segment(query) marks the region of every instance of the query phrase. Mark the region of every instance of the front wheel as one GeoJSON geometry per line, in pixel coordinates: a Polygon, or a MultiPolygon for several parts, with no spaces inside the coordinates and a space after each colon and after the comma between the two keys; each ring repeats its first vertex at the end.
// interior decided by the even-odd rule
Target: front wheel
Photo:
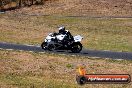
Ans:
{"type": "Polygon", "coordinates": [[[45,43],[44,41],[41,45],[42,50],[43,49],[46,49],[47,45],[46,41],[45,43]]]}
{"type": "Polygon", "coordinates": [[[50,51],[54,51],[56,47],[55,46],[54,44],[49,44],[48,47],[49,52],[50,51]]]}
{"type": "Polygon", "coordinates": [[[74,53],[79,53],[82,49],[82,44],[80,42],[76,42],[72,44],[71,51],[74,53]]]}

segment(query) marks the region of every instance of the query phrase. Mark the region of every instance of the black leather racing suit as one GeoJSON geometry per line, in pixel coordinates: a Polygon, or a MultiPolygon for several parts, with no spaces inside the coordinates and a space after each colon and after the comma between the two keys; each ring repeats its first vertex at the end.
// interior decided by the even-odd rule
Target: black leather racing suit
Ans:
{"type": "Polygon", "coordinates": [[[69,45],[74,39],[70,32],[67,30],[63,30],[65,31],[59,31],[59,35],[60,34],[66,35],[62,42],[64,46],[65,45],[69,45]]]}

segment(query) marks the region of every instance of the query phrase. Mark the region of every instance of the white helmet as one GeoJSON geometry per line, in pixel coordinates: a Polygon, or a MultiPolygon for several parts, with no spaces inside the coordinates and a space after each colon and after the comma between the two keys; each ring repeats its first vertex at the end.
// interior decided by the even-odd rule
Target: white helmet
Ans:
{"type": "Polygon", "coordinates": [[[66,29],[64,28],[66,27],[63,26],[59,27],[59,32],[60,30],[64,31],[66,29]]]}

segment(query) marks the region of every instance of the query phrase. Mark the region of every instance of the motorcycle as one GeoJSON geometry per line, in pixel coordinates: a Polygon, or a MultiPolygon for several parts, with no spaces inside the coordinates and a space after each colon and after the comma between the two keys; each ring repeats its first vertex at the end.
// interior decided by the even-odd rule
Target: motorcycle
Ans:
{"type": "Polygon", "coordinates": [[[41,45],[42,49],[51,51],[58,50],[70,50],[74,53],[79,53],[82,49],[83,46],[82,45],[80,42],[82,41],[83,37],[79,35],[75,36],[74,36],[72,41],[66,40],[65,39],[66,35],[59,34],[55,33],[50,33],[46,38],[42,44],[41,45]]]}

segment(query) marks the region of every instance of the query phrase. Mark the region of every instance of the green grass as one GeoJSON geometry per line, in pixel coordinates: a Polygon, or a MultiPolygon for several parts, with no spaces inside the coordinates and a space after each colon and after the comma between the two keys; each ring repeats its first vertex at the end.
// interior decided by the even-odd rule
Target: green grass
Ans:
{"type": "Polygon", "coordinates": [[[49,16],[25,16],[9,15],[11,16],[6,15],[8,16],[1,16],[0,23],[2,26],[0,29],[0,41],[10,42],[17,43],[26,44],[24,43],[31,44],[36,44],[40,45],[43,40],[47,35],[48,33],[56,31],[57,32],[58,31],[57,26],[62,25],[66,26],[66,27],[74,36],[78,34],[82,35],[84,38],[82,42],[84,48],[93,49],[119,51],[127,51],[131,52],[132,50],[132,26],[132,19],[106,19],[86,18],[75,18],[69,17],[49,16]],[[8,18],[3,18],[6,17],[8,18]]]}
{"type": "Polygon", "coordinates": [[[73,65],[71,64],[67,64],[66,67],[69,68],[73,68],[73,65]]]}

